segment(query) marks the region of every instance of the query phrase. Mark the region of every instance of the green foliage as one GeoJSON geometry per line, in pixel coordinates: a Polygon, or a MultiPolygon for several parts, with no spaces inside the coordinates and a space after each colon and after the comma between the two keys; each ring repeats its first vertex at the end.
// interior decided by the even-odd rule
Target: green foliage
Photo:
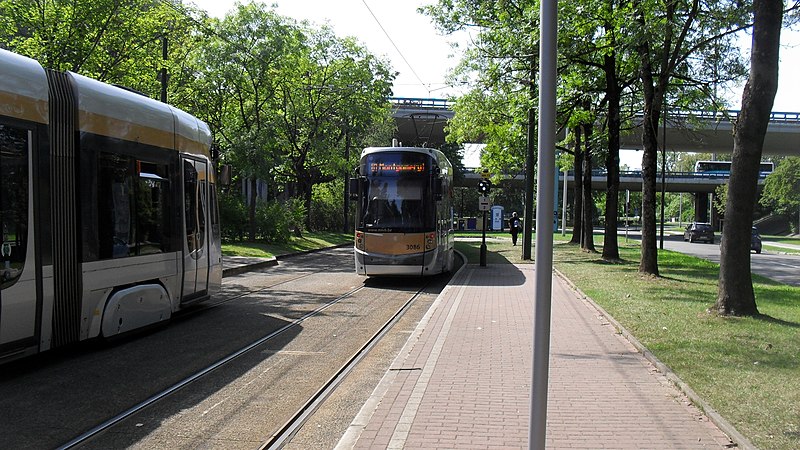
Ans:
{"type": "Polygon", "coordinates": [[[313,230],[341,230],[343,227],[343,184],[340,178],[333,182],[315,185],[313,193],[312,204],[311,225],[313,230]]]}
{"type": "Polygon", "coordinates": [[[719,214],[724,215],[727,201],[728,191],[728,183],[720,185],[715,188],[713,199],[713,207],[719,214]]]}
{"type": "MultiPolygon", "coordinates": [[[[0,0],[2,15],[0,22],[0,47],[34,58],[47,68],[72,71],[109,83],[121,84],[141,91],[155,98],[159,98],[160,84],[157,74],[165,66],[171,74],[181,74],[187,53],[200,45],[204,38],[197,30],[197,24],[168,3],[149,0],[82,0],[68,1],[0,0]],[[168,45],[168,61],[162,61],[162,38],[166,38],[168,45]]],[[[170,78],[170,92],[180,91],[181,75],[170,78]]],[[[191,10],[181,6],[187,13],[191,10]]]]}
{"type": "Polygon", "coordinates": [[[220,192],[218,198],[222,234],[223,240],[242,240],[246,233],[248,221],[248,215],[246,206],[240,195],[227,192],[220,192]]]}
{"type": "Polygon", "coordinates": [[[256,222],[258,238],[269,243],[284,243],[289,241],[291,237],[290,222],[291,218],[288,210],[284,204],[276,201],[258,203],[256,209],[256,222]]]}
{"type": "MultiPolygon", "coordinates": [[[[778,213],[797,217],[800,213],[800,157],[792,156],[784,159],[778,163],[773,173],[769,174],[764,181],[764,187],[761,202],[764,206],[771,207],[778,213]]],[[[796,224],[794,220],[791,221],[793,228],[796,224]]]]}
{"type": "Polygon", "coordinates": [[[666,201],[665,214],[667,218],[680,217],[680,221],[685,222],[690,222],[694,220],[695,213],[694,206],[694,196],[689,194],[682,195],[675,193],[666,193],[666,201]]]}
{"type": "Polygon", "coordinates": [[[294,237],[301,237],[302,233],[303,225],[307,215],[307,210],[303,201],[297,198],[291,198],[284,204],[286,219],[288,227],[294,231],[294,237]]]}

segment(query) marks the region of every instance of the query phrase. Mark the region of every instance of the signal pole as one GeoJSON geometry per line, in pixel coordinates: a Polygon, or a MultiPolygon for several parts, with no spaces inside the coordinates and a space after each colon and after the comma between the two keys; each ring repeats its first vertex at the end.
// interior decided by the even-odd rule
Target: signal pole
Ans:
{"type": "Polygon", "coordinates": [[[486,243],[486,213],[489,208],[489,194],[491,187],[491,182],[488,178],[490,175],[486,169],[482,173],[482,178],[478,183],[478,190],[480,194],[479,203],[479,208],[483,213],[482,238],[482,242],[480,248],[480,267],[486,267],[487,252],[486,243]]]}

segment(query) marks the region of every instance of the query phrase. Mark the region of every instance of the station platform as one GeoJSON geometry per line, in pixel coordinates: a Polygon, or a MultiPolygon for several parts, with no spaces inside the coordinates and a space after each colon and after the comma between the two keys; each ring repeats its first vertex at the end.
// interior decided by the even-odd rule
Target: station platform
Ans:
{"type": "MultiPolygon", "coordinates": [[[[533,329],[534,265],[465,265],[435,301],[336,447],[340,449],[409,449],[528,448],[533,329]]],[[[591,301],[560,277],[553,276],[551,342],[546,448],[688,449],[748,447],[727,437],[738,434],[731,427],[727,434],[689,401],[651,362],[617,331],[611,320],[591,301]]]]}

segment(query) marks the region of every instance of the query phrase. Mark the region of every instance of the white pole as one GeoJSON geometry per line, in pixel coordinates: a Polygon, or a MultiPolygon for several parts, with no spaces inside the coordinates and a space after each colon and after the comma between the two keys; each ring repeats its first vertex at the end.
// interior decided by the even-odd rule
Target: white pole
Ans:
{"type": "Polygon", "coordinates": [[[548,381],[549,377],[550,333],[553,260],[553,203],[554,175],[556,136],[557,34],[557,0],[543,0],[540,6],[540,61],[538,175],[537,204],[536,221],[537,225],[535,263],[535,306],[533,330],[533,360],[529,444],[530,449],[545,450],[548,381]]]}
{"type": "Polygon", "coordinates": [[[626,244],[628,242],[629,222],[629,210],[630,194],[630,190],[626,189],[625,206],[625,240],[626,244]]]}

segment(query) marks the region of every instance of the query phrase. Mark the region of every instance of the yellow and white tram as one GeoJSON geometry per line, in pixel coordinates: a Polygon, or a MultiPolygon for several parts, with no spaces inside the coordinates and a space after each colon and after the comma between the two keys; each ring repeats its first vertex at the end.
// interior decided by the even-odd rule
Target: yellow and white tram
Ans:
{"type": "Polygon", "coordinates": [[[166,320],[184,305],[204,299],[220,287],[222,275],[219,221],[216,207],[215,178],[210,158],[211,136],[207,125],[189,114],[149,98],[72,73],[46,70],[35,61],[0,49],[0,229],[3,235],[0,250],[0,363],[94,337],[109,337],[166,320]]]}
{"type": "Polygon", "coordinates": [[[401,147],[364,148],[361,156],[357,179],[352,179],[351,194],[358,199],[355,234],[355,267],[358,274],[370,276],[401,275],[431,275],[451,271],[454,263],[454,248],[452,186],[453,170],[451,164],[442,152],[436,149],[401,147]]]}

